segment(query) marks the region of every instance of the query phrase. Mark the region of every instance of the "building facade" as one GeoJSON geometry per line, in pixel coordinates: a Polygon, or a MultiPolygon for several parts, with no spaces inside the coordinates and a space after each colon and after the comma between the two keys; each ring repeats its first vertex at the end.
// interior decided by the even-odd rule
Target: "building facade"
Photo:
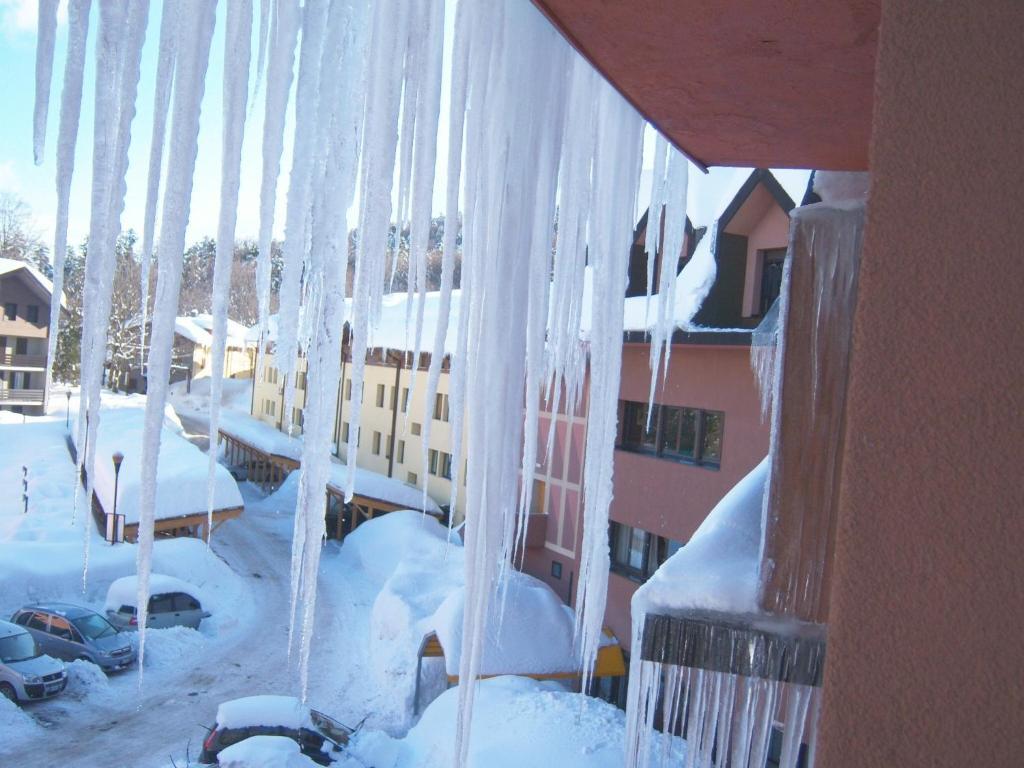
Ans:
{"type": "Polygon", "coordinates": [[[0,258],[0,409],[41,416],[45,411],[47,396],[45,388],[52,284],[32,266],[23,262],[0,258]]]}

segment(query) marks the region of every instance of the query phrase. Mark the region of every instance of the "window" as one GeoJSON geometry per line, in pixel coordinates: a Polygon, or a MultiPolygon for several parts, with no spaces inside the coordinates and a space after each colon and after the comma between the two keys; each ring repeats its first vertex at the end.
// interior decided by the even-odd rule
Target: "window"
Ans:
{"type": "Polygon", "coordinates": [[[11,321],[15,320],[17,315],[17,303],[4,303],[4,319],[11,321]]]}
{"type": "Polygon", "coordinates": [[[385,458],[391,459],[392,455],[392,435],[389,434],[385,439],[385,458]]]}
{"type": "Polygon", "coordinates": [[[393,386],[390,389],[389,407],[392,411],[396,410],[397,406],[397,401],[398,391],[397,387],[393,386]]]}
{"type": "Polygon", "coordinates": [[[762,250],[762,265],[760,303],[760,314],[765,315],[778,297],[780,293],[784,263],[786,254],[786,248],[762,250]]]}
{"type": "Polygon", "coordinates": [[[412,485],[417,485],[418,481],[417,473],[409,472],[407,474],[407,482],[412,485]]]}
{"type": "Polygon", "coordinates": [[[28,305],[27,310],[26,318],[29,322],[34,323],[39,323],[39,307],[36,305],[28,305]]]}
{"type": "Polygon", "coordinates": [[[405,445],[405,440],[399,440],[397,446],[397,461],[400,463],[404,463],[405,445]]]}
{"type": "Polygon", "coordinates": [[[401,410],[404,414],[408,412],[409,398],[409,388],[405,386],[402,390],[401,410]]]}
{"type": "Polygon", "coordinates": [[[174,607],[175,611],[201,610],[201,606],[194,598],[187,594],[183,593],[174,593],[174,607]]]}
{"type": "Polygon", "coordinates": [[[273,384],[277,384],[278,380],[278,370],[272,366],[268,366],[264,372],[264,379],[266,383],[273,384]]]}
{"type": "Polygon", "coordinates": [[[299,408],[292,408],[292,424],[300,428],[304,427],[304,413],[303,409],[299,408]]]}
{"type": "Polygon", "coordinates": [[[435,397],[434,411],[433,416],[434,420],[449,422],[449,404],[448,395],[439,393],[437,393],[435,397]]]}
{"type": "Polygon", "coordinates": [[[438,451],[434,449],[430,449],[428,452],[428,473],[436,476],[438,473],[438,451]]]}
{"type": "Polygon", "coordinates": [[[380,455],[381,449],[381,444],[382,434],[378,431],[374,431],[372,441],[372,451],[374,455],[380,455]]]}
{"type": "Polygon", "coordinates": [[[609,534],[611,549],[611,570],[635,581],[644,582],[670,557],[682,546],[682,542],[669,539],[650,533],[642,529],[618,523],[612,521],[609,534]]]}
{"type": "Polygon", "coordinates": [[[305,390],[307,387],[307,372],[301,371],[296,373],[296,388],[298,389],[305,390]]]}
{"type": "Polygon", "coordinates": [[[452,458],[451,454],[445,452],[441,452],[440,457],[440,473],[441,477],[450,480],[452,476],[452,458]]]}
{"type": "Polygon", "coordinates": [[[562,575],[562,564],[558,561],[552,559],[551,568],[551,576],[556,579],[560,580],[562,575]]]}
{"type": "Polygon", "coordinates": [[[346,443],[347,445],[349,438],[349,423],[346,421],[342,423],[341,442],[346,443]]]}
{"type": "Polygon", "coordinates": [[[546,492],[546,484],[543,480],[534,479],[531,496],[531,505],[530,514],[543,514],[545,510],[546,492]]]}
{"type": "Polygon", "coordinates": [[[38,613],[39,612],[32,614],[26,625],[28,628],[42,631],[48,631],[48,618],[46,614],[38,613]]]}
{"type": "Polygon", "coordinates": [[[344,385],[344,399],[347,401],[351,401],[352,393],[352,383],[351,379],[346,379],[344,385]]]}
{"type": "Polygon", "coordinates": [[[376,407],[384,407],[385,393],[385,384],[378,384],[376,388],[376,407]]]}
{"type": "Polygon", "coordinates": [[[664,458],[718,469],[721,463],[724,426],[724,412],[674,406],[655,405],[652,413],[650,430],[645,429],[648,409],[646,404],[622,400],[619,448],[627,450],[652,454],[664,458]]]}
{"type": "Polygon", "coordinates": [[[150,597],[149,606],[149,612],[155,614],[166,613],[170,613],[174,611],[173,594],[161,594],[150,597]]]}
{"type": "Polygon", "coordinates": [[[70,622],[61,616],[51,616],[50,623],[49,634],[65,640],[73,640],[72,628],[70,622]]]}
{"type": "Polygon", "coordinates": [[[411,434],[415,436],[421,436],[421,424],[414,421],[411,425],[411,434]]]}
{"type": "Polygon", "coordinates": [[[265,416],[276,417],[276,401],[267,398],[264,402],[263,412],[265,416]]]}

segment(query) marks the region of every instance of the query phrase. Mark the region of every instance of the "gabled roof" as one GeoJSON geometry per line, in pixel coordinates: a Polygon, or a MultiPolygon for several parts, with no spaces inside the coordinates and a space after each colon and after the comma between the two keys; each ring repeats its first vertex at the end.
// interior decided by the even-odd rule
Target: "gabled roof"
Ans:
{"type": "MultiPolygon", "coordinates": [[[[14,273],[22,269],[30,277],[30,281],[36,289],[45,294],[48,301],[52,299],[53,289],[53,282],[48,278],[33,265],[23,261],[5,258],[0,258],[0,276],[14,273]]],[[[63,309],[67,309],[66,298],[62,292],[60,300],[63,309]]]]}

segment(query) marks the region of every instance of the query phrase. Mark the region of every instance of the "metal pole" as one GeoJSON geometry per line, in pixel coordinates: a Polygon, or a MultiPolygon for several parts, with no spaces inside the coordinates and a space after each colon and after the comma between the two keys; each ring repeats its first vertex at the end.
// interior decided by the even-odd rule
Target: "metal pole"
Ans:
{"type": "Polygon", "coordinates": [[[26,465],[22,465],[23,475],[23,502],[24,508],[23,513],[27,515],[28,507],[28,502],[29,498],[28,493],[28,469],[26,465]]]}
{"type": "Polygon", "coordinates": [[[72,396],[70,391],[67,391],[66,394],[67,401],[66,418],[66,430],[70,430],[69,429],[70,401],[72,396]]]}
{"type": "Polygon", "coordinates": [[[115,470],[115,488],[113,508],[113,518],[114,524],[110,543],[114,544],[117,537],[116,532],[117,510],[119,475],[120,468],[124,457],[121,452],[115,452],[112,457],[115,470]]]}

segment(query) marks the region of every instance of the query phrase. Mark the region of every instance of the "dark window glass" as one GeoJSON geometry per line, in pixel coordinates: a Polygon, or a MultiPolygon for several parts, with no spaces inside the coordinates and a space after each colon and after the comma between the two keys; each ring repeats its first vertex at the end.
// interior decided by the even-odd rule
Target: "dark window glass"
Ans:
{"type": "Polygon", "coordinates": [[[441,476],[446,479],[450,480],[452,473],[452,458],[451,454],[442,451],[441,456],[441,476]]]}
{"type": "Polygon", "coordinates": [[[561,579],[562,575],[562,563],[553,560],[551,564],[551,576],[556,579],[561,579]]]}
{"type": "Polygon", "coordinates": [[[168,613],[174,611],[173,594],[163,594],[161,595],[155,595],[150,598],[149,605],[149,612],[153,614],[168,613]]]}
{"type": "Polygon", "coordinates": [[[32,323],[38,323],[39,319],[39,307],[36,305],[29,305],[27,308],[27,315],[26,319],[32,323]]]}
{"type": "Polygon", "coordinates": [[[724,422],[724,413],[713,411],[704,411],[702,416],[701,463],[716,466],[720,465],[722,449],[722,437],[724,422]]]}
{"type": "Polygon", "coordinates": [[[44,614],[38,613],[34,613],[25,625],[32,629],[43,631],[48,631],[48,617],[44,614]]]}
{"type": "Polygon", "coordinates": [[[661,406],[662,416],[662,454],[672,458],[693,459],[696,439],[696,413],[695,409],[661,406]]]}
{"type": "Polygon", "coordinates": [[[200,604],[192,597],[184,593],[175,593],[173,597],[174,607],[174,611],[179,611],[200,610],[200,604]]]}
{"type": "Polygon", "coordinates": [[[5,303],[4,308],[4,316],[6,320],[15,320],[17,315],[17,303],[5,303]]]}
{"type": "Polygon", "coordinates": [[[657,418],[657,405],[651,419],[650,431],[646,429],[647,425],[648,406],[644,403],[625,402],[623,412],[622,446],[634,450],[656,452],[657,418]]]}
{"type": "Polygon", "coordinates": [[[646,577],[651,535],[644,530],[613,522],[610,531],[612,570],[634,580],[642,582],[646,577]]]}
{"type": "Polygon", "coordinates": [[[31,614],[26,612],[17,615],[14,621],[17,624],[23,626],[27,625],[31,614]]]}
{"type": "Polygon", "coordinates": [[[761,315],[766,314],[780,294],[784,262],[786,253],[786,248],[763,250],[763,259],[761,283],[760,310],[761,315]]]}

